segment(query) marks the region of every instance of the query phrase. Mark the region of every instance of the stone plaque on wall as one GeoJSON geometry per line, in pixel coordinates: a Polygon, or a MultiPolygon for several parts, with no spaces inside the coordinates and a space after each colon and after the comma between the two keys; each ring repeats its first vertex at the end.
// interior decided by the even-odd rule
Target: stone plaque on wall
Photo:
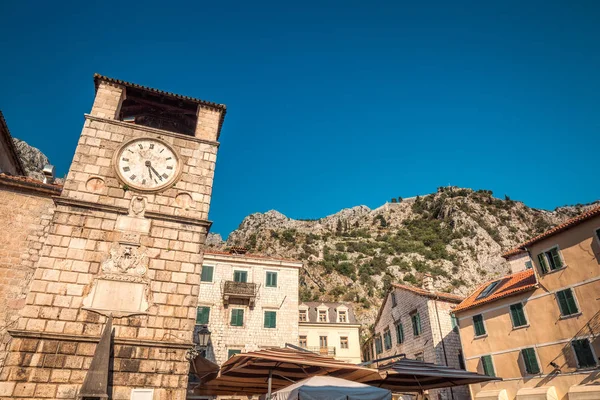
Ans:
{"type": "Polygon", "coordinates": [[[90,309],[97,311],[107,311],[114,315],[143,313],[147,311],[148,307],[148,303],[146,299],[146,289],[147,285],[143,283],[102,279],[98,279],[89,295],[84,301],[84,307],[90,309]]]}

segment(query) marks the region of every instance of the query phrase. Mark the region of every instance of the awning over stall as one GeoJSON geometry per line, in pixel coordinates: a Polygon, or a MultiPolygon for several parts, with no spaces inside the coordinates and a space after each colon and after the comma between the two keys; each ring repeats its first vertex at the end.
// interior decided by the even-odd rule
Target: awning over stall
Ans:
{"type": "Polygon", "coordinates": [[[575,385],[571,386],[568,392],[568,400],[593,400],[600,399],[600,385],[575,385]]]}

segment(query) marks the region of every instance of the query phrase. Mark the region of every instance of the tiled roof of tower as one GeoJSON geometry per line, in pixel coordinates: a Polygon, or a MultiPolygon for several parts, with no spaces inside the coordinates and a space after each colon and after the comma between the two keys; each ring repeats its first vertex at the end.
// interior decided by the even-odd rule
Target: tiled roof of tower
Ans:
{"type": "Polygon", "coordinates": [[[242,254],[238,254],[225,251],[220,251],[207,249],[203,252],[206,254],[217,255],[222,255],[241,258],[250,258],[270,260],[277,261],[282,261],[289,262],[302,263],[302,261],[291,259],[281,258],[264,255],[247,253],[242,254]]]}
{"type": "Polygon", "coordinates": [[[47,184],[40,181],[36,179],[25,176],[17,176],[7,175],[3,173],[0,173],[0,182],[10,185],[17,186],[22,186],[34,189],[45,191],[51,194],[57,195],[61,193],[63,186],[59,184],[47,184]]]}
{"type": "Polygon", "coordinates": [[[437,292],[436,291],[432,292],[421,288],[399,284],[393,283],[392,284],[393,287],[409,291],[419,295],[427,297],[433,299],[437,299],[455,303],[459,303],[465,299],[461,296],[452,294],[451,293],[437,292]]]}
{"type": "Polygon", "coordinates": [[[525,250],[525,248],[546,238],[566,230],[583,222],[589,219],[600,215],[600,206],[591,208],[591,209],[575,217],[570,219],[563,223],[521,244],[515,248],[504,253],[502,257],[506,258],[513,255],[517,254],[525,250]]]}
{"type": "Polygon", "coordinates": [[[224,111],[226,111],[226,105],[212,102],[191,97],[168,92],[152,88],[129,82],[105,76],[95,73],[94,76],[94,80],[96,88],[97,89],[99,81],[103,81],[139,89],[159,94],[176,98],[193,102],[224,111]]]}
{"type": "Polygon", "coordinates": [[[487,282],[480,286],[454,309],[454,312],[463,311],[504,298],[526,291],[534,289],[537,285],[537,281],[533,269],[526,270],[491,281],[487,282]],[[491,283],[497,281],[501,281],[498,287],[489,295],[483,298],[477,299],[480,293],[486,289],[491,283]]]}

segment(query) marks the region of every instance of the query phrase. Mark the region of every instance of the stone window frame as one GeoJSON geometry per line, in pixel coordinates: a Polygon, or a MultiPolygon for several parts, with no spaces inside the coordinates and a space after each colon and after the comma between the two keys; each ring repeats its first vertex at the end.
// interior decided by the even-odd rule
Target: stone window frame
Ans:
{"type": "Polygon", "coordinates": [[[235,278],[236,272],[245,272],[246,274],[246,283],[250,282],[249,281],[250,275],[250,270],[247,268],[234,267],[232,270],[232,281],[235,281],[235,278]]]}
{"type": "Polygon", "coordinates": [[[278,278],[278,272],[280,271],[272,270],[265,270],[265,288],[276,289],[278,288],[279,279],[278,278]],[[269,274],[274,274],[275,276],[275,285],[270,285],[268,284],[269,280],[268,281],[269,274]]]}
{"type": "Polygon", "coordinates": [[[340,305],[336,310],[336,318],[337,318],[336,322],[339,323],[349,323],[349,311],[348,307],[344,306],[345,305],[340,305]],[[342,321],[340,318],[340,313],[344,313],[345,315],[345,321],[342,321]]]}
{"type": "Polygon", "coordinates": [[[202,264],[201,279],[200,283],[207,284],[216,282],[215,281],[215,276],[216,265],[214,264],[202,264]],[[211,280],[209,281],[203,281],[202,278],[202,272],[204,269],[204,267],[211,267],[212,269],[211,280]]]}
{"type": "Polygon", "coordinates": [[[299,347],[306,348],[307,348],[308,340],[308,335],[299,335],[299,339],[298,344],[299,342],[299,347]],[[302,343],[304,340],[304,346],[302,343]]]}
{"type": "Polygon", "coordinates": [[[299,322],[309,322],[308,309],[299,309],[299,322]],[[301,316],[304,315],[305,319],[303,321],[301,317],[301,316]]]}
{"type": "Polygon", "coordinates": [[[349,349],[349,337],[347,336],[340,336],[340,349],[349,349]]]}
{"type": "Polygon", "coordinates": [[[277,329],[277,311],[272,309],[266,309],[264,310],[263,311],[263,328],[266,329],[277,329]],[[269,313],[268,315],[274,315],[274,326],[265,326],[267,325],[267,313],[269,313]]]}
{"type": "Polygon", "coordinates": [[[317,312],[317,321],[315,322],[325,323],[329,323],[330,321],[329,311],[329,307],[328,307],[323,304],[317,307],[316,306],[317,312]],[[325,321],[321,321],[321,312],[324,312],[325,314],[325,321]]]}
{"type": "Polygon", "coordinates": [[[542,250],[538,253],[536,257],[539,270],[541,275],[546,275],[560,271],[567,268],[567,264],[564,258],[561,250],[558,244],[552,246],[542,250]],[[554,270],[550,268],[551,262],[549,257],[547,253],[549,253],[555,249],[562,265],[554,270]],[[544,262],[542,265],[542,259],[544,262]]]}

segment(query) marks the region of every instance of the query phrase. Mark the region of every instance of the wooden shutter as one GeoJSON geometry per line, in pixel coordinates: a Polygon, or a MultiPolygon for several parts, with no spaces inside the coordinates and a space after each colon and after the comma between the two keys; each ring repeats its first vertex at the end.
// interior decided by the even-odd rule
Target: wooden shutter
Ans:
{"type": "Polygon", "coordinates": [[[573,294],[572,289],[567,289],[556,293],[559,304],[559,307],[562,315],[565,316],[574,314],[578,312],[578,310],[573,294]]]}
{"type": "Polygon", "coordinates": [[[473,317],[474,328],[475,332],[475,336],[480,336],[485,334],[486,333],[482,315],[477,315],[473,317]]]}
{"type": "Polygon", "coordinates": [[[243,320],[244,310],[242,309],[233,309],[231,312],[231,325],[234,326],[243,326],[243,320]]]}
{"type": "Polygon", "coordinates": [[[404,338],[403,327],[401,323],[399,323],[396,325],[397,343],[400,344],[404,342],[404,338]]]}
{"type": "Polygon", "coordinates": [[[526,325],[527,323],[524,313],[522,304],[520,303],[518,304],[514,304],[510,306],[510,309],[514,327],[518,327],[526,325]]]}
{"type": "Polygon", "coordinates": [[[204,325],[209,323],[210,307],[197,307],[197,311],[196,324],[204,325]]]}
{"type": "Polygon", "coordinates": [[[549,253],[552,259],[553,269],[559,269],[563,266],[562,260],[559,253],[558,248],[552,248],[549,253]]]}
{"type": "Polygon", "coordinates": [[[264,318],[264,327],[267,328],[276,328],[276,312],[272,311],[265,311],[264,318]]]}
{"type": "Polygon", "coordinates": [[[540,371],[535,352],[534,348],[526,348],[521,351],[525,367],[527,373],[532,374],[538,374],[540,371]]]}
{"type": "Polygon", "coordinates": [[[201,281],[206,282],[212,282],[213,278],[213,274],[214,268],[213,266],[202,266],[201,279],[201,281]]]}
{"type": "Polygon", "coordinates": [[[540,253],[539,255],[538,253],[538,262],[539,262],[542,273],[546,273],[548,272],[548,268],[546,259],[544,253],[540,253]]]}
{"type": "Polygon", "coordinates": [[[495,377],[495,372],[493,366],[492,359],[490,355],[486,355],[488,356],[482,356],[481,358],[484,374],[490,376],[495,377]]]}

